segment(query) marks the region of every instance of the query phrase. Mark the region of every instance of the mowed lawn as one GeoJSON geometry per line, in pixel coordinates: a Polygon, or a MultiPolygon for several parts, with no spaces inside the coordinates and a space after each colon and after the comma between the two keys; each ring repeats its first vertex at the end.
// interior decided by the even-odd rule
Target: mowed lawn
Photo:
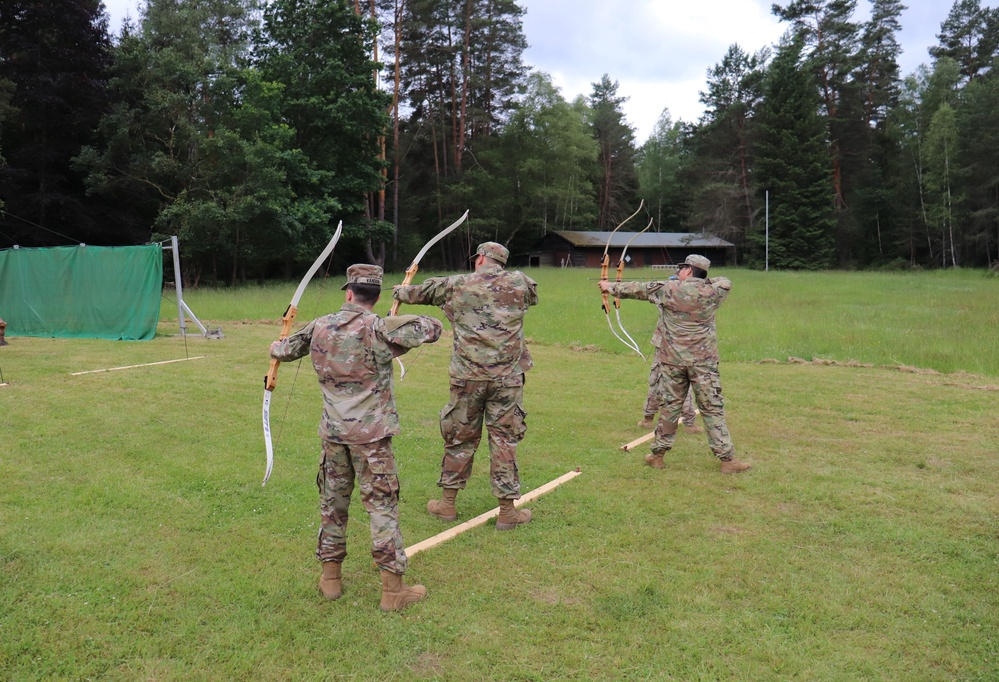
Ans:
{"type": "MultiPolygon", "coordinates": [[[[665,679],[688,680],[999,680],[999,541],[997,537],[999,428],[999,280],[979,273],[767,273],[728,269],[735,288],[718,317],[727,418],[739,456],[755,464],[746,475],[722,476],[702,436],[681,435],[662,472],[643,466],[644,447],[625,454],[618,446],[637,437],[649,366],[613,338],[599,309],[595,271],[533,270],[543,301],[527,318],[536,366],[527,381],[528,436],[518,450],[524,493],[578,467],[582,474],[532,503],[533,523],[504,534],[488,523],[413,558],[407,579],[427,585],[429,598],[401,613],[380,613],[378,575],[371,563],[366,513],[354,499],[343,600],[325,603],[315,591],[319,390],[309,364],[282,365],[272,407],[277,464],[266,488],[261,417],[266,350],[296,283],[230,290],[191,290],[184,298],[206,324],[223,328],[222,340],[177,337],[176,309],[166,296],[158,337],[143,343],[13,337],[0,355],[0,522],[0,679],[207,680],[518,680],[665,679]],[[73,372],[176,359],[184,362],[74,376],[73,372]]],[[[425,514],[442,458],[436,415],[446,400],[449,337],[406,356],[407,376],[395,384],[404,433],[394,440],[402,483],[401,522],[410,545],[451,527],[425,514]]],[[[471,485],[457,498],[460,522],[492,508],[486,452],[481,451],[471,485]]],[[[300,324],[342,303],[342,274],[312,287],[301,303],[300,324]]],[[[656,310],[646,303],[624,301],[620,313],[627,329],[647,347],[656,310]]]]}

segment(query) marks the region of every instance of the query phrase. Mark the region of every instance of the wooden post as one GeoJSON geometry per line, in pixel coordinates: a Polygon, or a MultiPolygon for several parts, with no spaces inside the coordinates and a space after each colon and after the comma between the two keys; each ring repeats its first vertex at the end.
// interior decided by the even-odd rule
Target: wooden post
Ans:
{"type": "MultiPolygon", "coordinates": [[[[499,508],[497,507],[491,510],[429,538],[413,545],[405,549],[407,556],[411,558],[418,553],[436,546],[466,531],[483,524],[488,520],[499,515],[499,508]]],[[[563,483],[579,475],[582,471],[578,468],[526,494],[514,503],[515,507],[521,506],[554,489],[563,483]]]]}

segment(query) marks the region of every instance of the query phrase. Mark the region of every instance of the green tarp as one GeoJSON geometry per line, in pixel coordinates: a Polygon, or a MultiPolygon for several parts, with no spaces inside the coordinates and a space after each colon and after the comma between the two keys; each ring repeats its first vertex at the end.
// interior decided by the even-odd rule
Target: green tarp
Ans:
{"type": "Polygon", "coordinates": [[[154,337],[159,316],[162,285],[162,247],[157,245],[122,247],[83,246],[46,248],[19,248],[0,251],[0,316],[7,324],[6,335],[134,340],[148,340],[154,337]]]}

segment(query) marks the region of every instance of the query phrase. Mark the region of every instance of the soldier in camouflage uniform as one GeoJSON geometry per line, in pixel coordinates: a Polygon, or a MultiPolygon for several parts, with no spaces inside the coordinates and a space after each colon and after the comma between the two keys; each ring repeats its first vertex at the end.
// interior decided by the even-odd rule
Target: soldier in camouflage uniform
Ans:
{"type": "Polygon", "coordinates": [[[659,419],[651,453],[645,457],[646,463],[655,468],[663,468],[663,454],[672,448],[685,396],[692,389],[701,412],[711,450],[720,461],[722,473],[741,473],[752,465],[737,460],[725,421],[719,373],[715,313],[730,291],[732,283],[725,277],[707,278],[710,260],[700,255],[689,255],[678,271],[678,279],[661,282],[600,283],[601,290],[618,297],[646,300],[659,306],[664,332],[663,342],[659,347],[656,358],[662,365],[659,392],[665,403],[664,418],[659,419]]]}
{"type": "Polygon", "coordinates": [[[346,537],[349,505],[355,482],[360,486],[362,504],[369,515],[373,562],[380,568],[383,588],[380,609],[395,610],[422,599],[427,590],[421,585],[407,586],[402,579],[408,563],[398,522],[399,479],[390,439],[401,431],[393,395],[392,358],[424,343],[436,342],[442,332],[442,322],[431,317],[410,315],[382,319],[371,311],[380,296],[382,267],[358,263],[347,269],[346,301],[340,311],[315,319],[300,331],[271,345],[270,356],[285,363],[310,354],[323,394],[324,408],[319,430],[323,448],[316,482],[320,493],[321,524],[316,554],[323,568],[319,586],[324,598],[332,600],[341,597],[341,564],[347,554],[346,537]]]}
{"type": "Polygon", "coordinates": [[[450,401],[440,413],[440,424],[445,450],[438,486],[442,488],[442,499],[428,502],[428,513],[447,521],[456,521],[455,499],[459,490],[464,489],[471,474],[474,455],[481,438],[484,419],[489,440],[491,489],[499,501],[500,513],[496,526],[497,530],[508,530],[530,521],[531,512],[514,508],[514,501],[520,498],[520,483],[516,457],[516,446],[526,433],[523,399],[524,373],[533,366],[523,333],[523,319],[529,307],[537,304],[536,283],[521,272],[504,270],[510,252],[499,243],[487,242],[477,247],[474,273],[428,279],[421,285],[395,287],[394,297],[403,303],[440,306],[454,329],[454,343],[450,366],[450,401]]]}
{"type": "MultiPolygon", "coordinates": [[[[655,351],[648,381],[649,387],[644,408],[644,419],[637,424],[643,428],[651,428],[655,426],[655,417],[665,406],[659,389],[662,378],[663,367],[659,359],[659,349],[663,342],[664,332],[661,316],[654,330],[652,341],[655,351]]],[[[687,433],[696,434],[704,431],[696,425],[696,413],[693,400],[693,392],[689,390],[682,405],[681,420],[687,433]]],[[[671,280],[678,279],[674,275],[671,280]]]]}

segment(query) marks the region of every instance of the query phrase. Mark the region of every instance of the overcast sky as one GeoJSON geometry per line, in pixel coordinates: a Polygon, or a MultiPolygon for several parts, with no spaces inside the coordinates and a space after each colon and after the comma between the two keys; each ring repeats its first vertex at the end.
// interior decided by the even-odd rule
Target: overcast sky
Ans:
{"type": "MultiPolygon", "coordinates": [[[[520,5],[527,8],[523,30],[530,46],[523,56],[526,64],[549,73],[567,100],[592,93],[592,84],[606,74],[619,83],[618,95],[629,98],[623,108],[628,123],[636,130],[636,144],[645,142],[664,109],[668,108],[674,120],[696,121],[703,112],[698,93],[706,88],[706,71],[719,63],[730,45],[737,42],[749,54],[777,42],[785,27],[770,13],[771,0],[521,0],[520,5]]],[[[952,0],[902,0],[907,7],[901,17],[900,43],[904,51],[899,62],[904,76],[914,72],[920,63],[929,63],[927,48],[937,43],[935,36],[953,4],[952,0]]],[[[116,33],[127,12],[135,19],[138,0],[104,0],[111,17],[111,32],[116,33]]],[[[858,0],[857,22],[865,20],[870,13],[867,0],[858,0]]],[[[984,0],[982,6],[995,6],[995,2],[984,0]]]]}

